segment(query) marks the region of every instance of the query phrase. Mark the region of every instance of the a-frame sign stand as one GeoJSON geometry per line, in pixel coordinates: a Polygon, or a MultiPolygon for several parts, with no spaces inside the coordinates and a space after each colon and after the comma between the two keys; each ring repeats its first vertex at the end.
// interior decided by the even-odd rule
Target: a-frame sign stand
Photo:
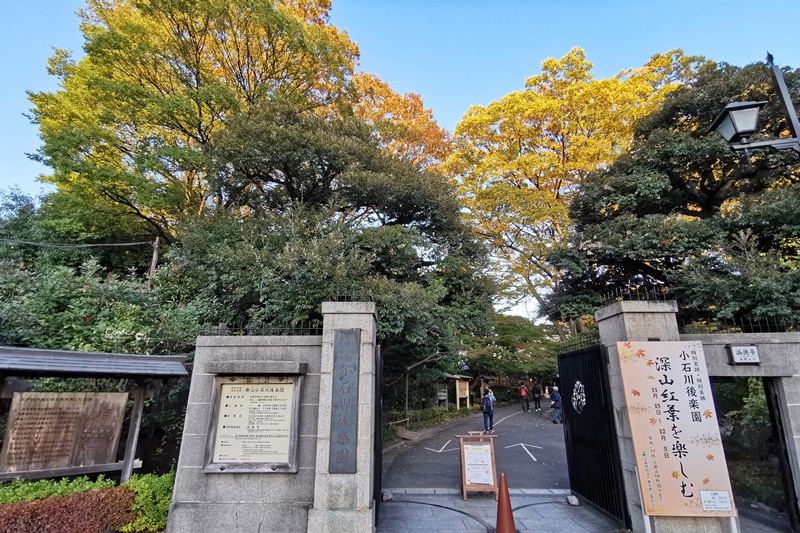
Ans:
{"type": "Polygon", "coordinates": [[[467,492],[493,492],[497,500],[499,489],[496,470],[493,440],[497,437],[493,435],[488,435],[481,432],[469,432],[469,435],[455,435],[459,439],[461,462],[461,482],[463,499],[467,500],[467,492]]]}

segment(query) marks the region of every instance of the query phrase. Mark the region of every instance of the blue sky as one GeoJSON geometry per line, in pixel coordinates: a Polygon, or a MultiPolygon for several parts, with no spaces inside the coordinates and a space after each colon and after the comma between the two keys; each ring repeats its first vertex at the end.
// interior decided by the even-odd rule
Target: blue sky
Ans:
{"type": "MultiPolygon", "coordinates": [[[[594,66],[595,77],[604,77],[642,65],[654,54],[676,48],[715,60],[741,65],[763,60],[768,49],[778,64],[800,67],[800,39],[796,28],[800,15],[799,0],[774,0],[757,9],[753,2],[710,0],[527,0],[333,0],[332,23],[347,32],[361,49],[361,69],[379,76],[399,92],[418,92],[441,125],[452,131],[470,105],[484,105],[524,86],[524,79],[539,72],[541,62],[548,57],[563,57],[573,46],[581,46],[594,66]]],[[[42,188],[35,178],[49,169],[27,159],[25,152],[33,152],[40,146],[36,128],[23,115],[30,107],[25,91],[51,91],[57,87],[54,79],[46,74],[46,64],[53,47],[71,49],[79,56],[83,44],[75,11],[83,5],[83,0],[28,0],[4,5],[4,31],[0,33],[0,57],[5,74],[0,87],[0,189],[17,184],[24,192],[35,193],[42,188]]]]}

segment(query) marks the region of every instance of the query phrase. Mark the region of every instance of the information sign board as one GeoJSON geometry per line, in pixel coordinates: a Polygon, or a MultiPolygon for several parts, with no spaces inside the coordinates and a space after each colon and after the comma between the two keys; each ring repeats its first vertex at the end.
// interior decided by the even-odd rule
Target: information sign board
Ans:
{"type": "Polygon", "coordinates": [[[214,451],[213,462],[256,463],[289,463],[291,410],[294,392],[294,383],[234,384],[221,384],[218,423],[214,451]]]}
{"type": "Polygon", "coordinates": [[[21,472],[112,463],[115,459],[122,421],[128,397],[128,393],[50,393],[14,392],[7,429],[0,458],[0,469],[4,472],[21,472]]]}
{"type": "Polygon", "coordinates": [[[467,492],[494,492],[497,499],[498,489],[494,450],[493,444],[495,435],[486,435],[479,432],[470,432],[470,435],[456,435],[459,440],[461,453],[462,491],[463,499],[467,500],[467,492]]]}
{"type": "Polygon", "coordinates": [[[670,516],[735,516],[730,482],[701,342],[619,342],[617,346],[644,508],[647,515],[670,516]]]}
{"type": "Polygon", "coordinates": [[[302,376],[277,376],[249,375],[245,376],[217,376],[214,404],[214,414],[209,431],[209,442],[204,472],[214,473],[229,472],[296,472],[297,429],[299,408],[299,400],[302,376]]]}
{"type": "Polygon", "coordinates": [[[469,392],[469,380],[456,379],[456,399],[457,409],[460,409],[460,399],[466,399],[466,404],[468,409],[470,407],[469,392]]]}

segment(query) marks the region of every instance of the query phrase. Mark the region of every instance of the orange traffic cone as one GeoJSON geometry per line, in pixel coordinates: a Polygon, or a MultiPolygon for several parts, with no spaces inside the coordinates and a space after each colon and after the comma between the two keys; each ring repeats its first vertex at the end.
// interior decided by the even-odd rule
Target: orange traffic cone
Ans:
{"type": "Polygon", "coordinates": [[[501,472],[500,477],[497,516],[496,533],[516,533],[515,525],[511,505],[507,482],[505,474],[501,472]]]}

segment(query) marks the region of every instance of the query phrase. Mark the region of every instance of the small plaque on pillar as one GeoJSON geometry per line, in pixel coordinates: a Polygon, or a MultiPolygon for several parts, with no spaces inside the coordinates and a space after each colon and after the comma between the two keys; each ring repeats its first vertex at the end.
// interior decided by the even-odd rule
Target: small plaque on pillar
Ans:
{"type": "Polygon", "coordinates": [[[357,430],[358,424],[358,381],[359,375],[360,329],[335,330],[334,346],[333,383],[332,399],[329,473],[356,473],[357,430]]]}
{"type": "Polygon", "coordinates": [[[745,345],[741,346],[733,345],[727,345],[726,347],[729,352],[730,363],[734,365],[744,364],[757,365],[761,363],[757,345],[745,345]]]}
{"type": "Polygon", "coordinates": [[[282,472],[297,472],[297,434],[301,376],[218,376],[212,426],[210,430],[206,465],[204,469],[205,473],[282,472]]]}

